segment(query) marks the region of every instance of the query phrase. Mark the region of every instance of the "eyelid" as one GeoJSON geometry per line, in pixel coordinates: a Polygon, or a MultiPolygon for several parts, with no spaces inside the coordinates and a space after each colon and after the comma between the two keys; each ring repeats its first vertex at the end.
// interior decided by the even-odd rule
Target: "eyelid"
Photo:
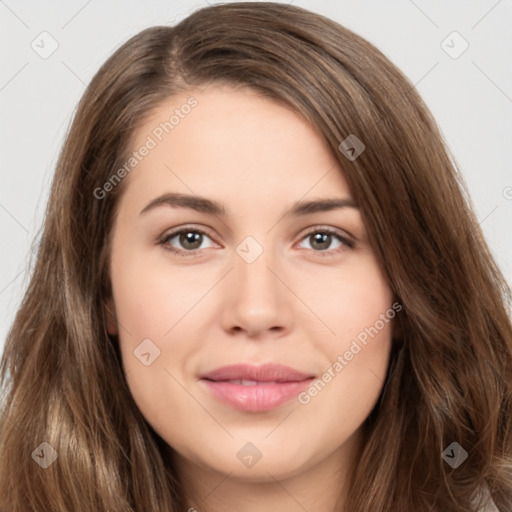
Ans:
{"type": "Polygon", "coordinates": [[[356,237],[347,231],[342,229],[327,225],[316,224],[306,229],[307,231],[303,234],[301,240],[306,236],[318,232],[323,232],[336,235],[348,242],[355,244],[356,237]]]}
{"type": "Polygon", "coordinates": [[[208,235],[210,238],[214,238],[213,231],[208,228],[201,226],[200,228],[198,225],[190,224],[185,224],[187,225],[180,226],[174,229],[172,229],[168,232],[164,232],[164,234],[159,237],[159,239],[172,237],[184,231],[198,232],[204,234],[208,235]]]}

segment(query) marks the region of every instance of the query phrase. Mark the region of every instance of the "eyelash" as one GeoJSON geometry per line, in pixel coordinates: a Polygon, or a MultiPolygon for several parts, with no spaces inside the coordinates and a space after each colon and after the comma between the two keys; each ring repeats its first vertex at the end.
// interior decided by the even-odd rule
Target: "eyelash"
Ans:
{"type": "MultiPolygon", "coordinates": [[[[163,246],[164,249],[183,257],[195,257],[200,256],[200,250],[196,249],[187,251],[175,248],[169,245],[169,240],[183,233],[198,233],[212,238],[208,233],[200,229],[190,226],[191,227],[186,226],[176,231],[164,235],[158,240],[158,244],[163,246]]],[[[347,249],[354,249],[355,243],[342,235],[336,230],[332,228],[326,228],[317,226],[312,230],[306,233],[301,239],[301,241],[312,235],[317,233],[333,235],[343,244],[340,248],[333,250],[316,251],[313,249],[307,249],[319,254],[322,257],[328,257],[333,255],[332,252],[337,253],[347,249]]]]}

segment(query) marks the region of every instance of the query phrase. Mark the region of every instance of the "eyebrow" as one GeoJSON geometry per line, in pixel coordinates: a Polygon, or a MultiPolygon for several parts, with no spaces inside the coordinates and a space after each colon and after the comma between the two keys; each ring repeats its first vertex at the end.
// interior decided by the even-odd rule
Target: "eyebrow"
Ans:
{"type": "MultiPolygon", "coordinates": [[[[158,207],[165,206],[178,207],[191,209],[199,212],[223,217],[227,217],[227,212],[222,204],[214,200],[194,195],[190,195],[178,193],[167,193],[153,199],[141,210],[140,215],[144,214],[158,207]]],[[[358,205],[350,198],[323,198],[323,199],[308,201],[296,201],[291,207],[283,216],[287,217],[291,216],[295,217],[307,215],[319,212],[323,212],[346,208],[348,207],[358,209],[358,205]]]]}

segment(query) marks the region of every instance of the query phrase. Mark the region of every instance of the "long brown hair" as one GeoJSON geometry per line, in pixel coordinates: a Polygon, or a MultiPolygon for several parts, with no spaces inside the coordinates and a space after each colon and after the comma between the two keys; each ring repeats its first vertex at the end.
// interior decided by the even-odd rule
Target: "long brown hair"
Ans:
{"type": "Polygon", "coordinates": [[[3,398],[0,426],[0,508],[1,512],[182,511],[188,509],[171,448],[151,429],[132,399],[121,366],[117,339],[107,334],[104,305],[111,294],[108,267],[112,220],[124,181],[99,200],[94,193],[127,161],[134,131],[163,100],[176,93],[217,82],[250,88],[303,114],[323,136],[340,163],[354,198],[359,204],[371,242],[390,285],[401,304],[399,349],[394,352],[379,401],[365,423],[365,443],[352,477],[347,512],[475,511],[486,488],[501,512],[512,512],[512,328],[509,313],[511,293],[485,242],[458,170],[430,113],[409,80],[374,46],[335,22],[295,6],[256,2],[218,5],[198,10],[174,27],[160,26],[143,30],[120,47],[99,70],[82,96],[57,165],[37,257],[25,296],[9,333],[1,363],[3,398]],[[454,441],[468,453],[468,460],[454,470],[440,454],[454,441]],[[366,146],[359,158],[347,158],[338,145],[353,134],[366,146]],[[49,444],[59,457],[45,469],[34,461],[52,453],[49,444]]]}

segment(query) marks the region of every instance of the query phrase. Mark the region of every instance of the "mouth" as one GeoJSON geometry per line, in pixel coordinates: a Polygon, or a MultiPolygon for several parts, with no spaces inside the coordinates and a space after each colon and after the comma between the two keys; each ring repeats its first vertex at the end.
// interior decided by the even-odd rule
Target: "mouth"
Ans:
{"type": "Polygon", "coordinates": [[[316,376],[303,373],[287,366],[270,364],[257,367],[248,365],[235,365],[223,367],[201,376],[199,381],[214,398],[231,407],[244,412],[262,412],[274,409],[288,402],[307,387],[316,376]]]}

